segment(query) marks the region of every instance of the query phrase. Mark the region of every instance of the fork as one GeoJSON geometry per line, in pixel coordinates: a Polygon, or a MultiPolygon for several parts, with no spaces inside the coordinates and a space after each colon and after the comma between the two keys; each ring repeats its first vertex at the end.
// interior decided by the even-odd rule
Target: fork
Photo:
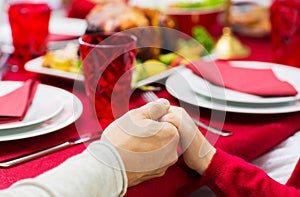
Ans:
{"type": "MultiPolygon", "coordinates": [[[[210,132],[218,135],[226,137],[227,136],[231,136],[233,133],[229,131],[223,130],[209,126],[197,119],[193,118],[192,118],[195,124],[200,127],[205,129],[210,132]]],[[[142,96],[145,101],[150,102],[154,101],[160,98],[152,91],[148,91],[143,93],[142,92],[142,96]]]]}
{"type": "Polygon", "coordinates": [[[1,81],[3,76],[5,72],[5,65],[10,55],[9,53],[3,53],[0,59],[0,81],[1,81]]]}

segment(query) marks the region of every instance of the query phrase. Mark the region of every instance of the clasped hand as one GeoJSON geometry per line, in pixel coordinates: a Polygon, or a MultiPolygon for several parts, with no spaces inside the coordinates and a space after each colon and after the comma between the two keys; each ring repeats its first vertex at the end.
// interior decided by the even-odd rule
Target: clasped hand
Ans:
{"type": "Polygon", "coordinates": [[[106,128],[102,136],[101,140],[112,144],[118,151],[123,161],[125,167],[128,180],[128,185],[132,186],[153,178],[163,176],[167,169],[172,165],[176,163],[180,155],[178,149],[183,153],[184,161],[191,169],[196,170],[199,174],[203,174],[215,152],[215,148],[209,144],[193,122],[191,118],[183,108],[173,106],[165,99],[160,99],[154,102],[151,102],[139,108],[130,111],[115,121],[106,128]]]}

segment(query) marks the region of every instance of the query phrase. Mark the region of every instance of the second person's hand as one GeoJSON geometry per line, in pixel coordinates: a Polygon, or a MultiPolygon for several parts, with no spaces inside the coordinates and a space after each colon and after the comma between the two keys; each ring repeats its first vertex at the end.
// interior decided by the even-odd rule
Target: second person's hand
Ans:
{"type": "Polygon", "coordinates": [[[192,169],[197,171],[201,175],[205,172],[212,158],[216,151],[216,150],[205,138],[194,123],[192,119],[184,109],[180,107],[170,106],[169,113],[162,117],[160,121],[168,122],[172,124],[179,130],[180,138],[180,143],[185,163],[192,169]]]}

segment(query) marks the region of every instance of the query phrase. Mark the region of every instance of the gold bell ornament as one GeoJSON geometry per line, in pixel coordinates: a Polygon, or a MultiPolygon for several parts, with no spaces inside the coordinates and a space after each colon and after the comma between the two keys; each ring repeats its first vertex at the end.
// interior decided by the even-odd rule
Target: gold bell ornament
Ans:
{"type": "Polygon", "coordinates": [[[214,48],[214,51],[216,51],[218,58],[224,60],[232,59],[237,58],[242,58],[247,57],[250,53],[250,52],[249,48],[245,46],[234,36],[229,24],[229,19],[231,7],[231,1],[229,0],[227,4],[226,10],[225,13],[225,25],[223,29],[223,32],[221,36],[217,41],[214,48]]]}

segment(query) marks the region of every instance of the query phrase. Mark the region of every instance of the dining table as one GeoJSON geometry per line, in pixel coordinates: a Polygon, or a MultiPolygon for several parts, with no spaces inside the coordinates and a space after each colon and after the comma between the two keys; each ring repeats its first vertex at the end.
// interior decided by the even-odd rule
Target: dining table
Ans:
{"type": "MultiPolygon", "coordinates": [[[[233,131],[233,136],[222,137],[208,132],[200,127],[201,132],[210,140],[215,140],[214,145],[219,148],[229,153],[240,157],[249,162],[259,157],[295,133],[300,129],[300,112],[273,114],[252,114],[227,112],[222,129],[233,131]]],[[[15,157],[56,145],[86,133],[97,132],[99,127],[97,121],[93,115],[92,108],[86,95],[83,82],[75,82],[80,84],[79,88],[73,89],[74,81],[69,79],[46,75],[20,69],[17,72],[9,71],[3,76],[3,81],[24,81],[28,79],[37,79],[43,84],[57,87],[72,93],[78,97],[82,103],[83,107],[83,111],[80,117],[73,123],[67,126],[47,134],[21,139],[4,141],[0,142],[0,161],[6,160],[15,157]]],[[[201,176],[194,171],[188,168],[181,155],[178,160],[174,165],[170,167],[162,177],[156,178],[142,183],[136,186],[129,187],[125,196],[152,196],[189,196],[202,187],[201,176]]],[[[32,178],[52,169],[59,165],[69,158],[80,153],[86,149],[88,143],[83,143],[44,156],[9,168],[0,169],[0,189],[4,189],[9,187],[14,183],[20,180],[28,178],[32,178]]],[[[256,38],[239,35],[237,36],[243,44],[249,47],[251,51],[249,56],[238,60],[270,62],[275,62],[272,51],[271,42],[269,37],[256,38]]],[[[186,110],[192,114],[197,110],[201,111],[200,119],[204,122],[209,123],[211,115],[211,110],[202,107],[185,104],[186,110]]],[[[130,101],[130,108],[133,109],[141,106],[146,103],[141,96],[142,90],[138,89],[133,92],[130,101]]],[[[168,99],[172,105],[180,105],[180,102],[169,93],[163,85],[161,85],[161,90],[155,92],[159,97],[168,99]]],[[[212,124],[218,125],[218,120],[212,120],[212,124]]],[[[8,61],[13,64],[15,60],[12,58],[8,61]]]]}

